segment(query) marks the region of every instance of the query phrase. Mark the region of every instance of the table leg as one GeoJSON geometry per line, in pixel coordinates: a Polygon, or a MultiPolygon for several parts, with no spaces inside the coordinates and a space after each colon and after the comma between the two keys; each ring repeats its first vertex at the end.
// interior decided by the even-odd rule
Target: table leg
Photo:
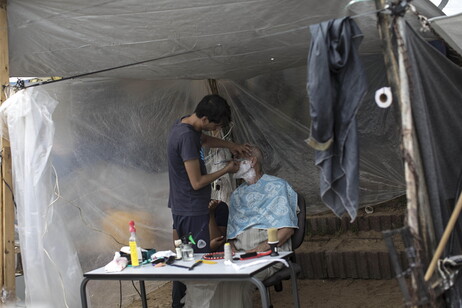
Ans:
{"type": "Polygon", "coordinates": [[[299,298],[298,294],[298,290],[297,279],[296,274],[292,263],[289,259],[288,261],[291,275],[292,293],[293,297],[294,307],[299,308],[300,306],[299,298]]]}
{"type": "Polygon", "coordinates": [[[269,303],[268,294],[266,288],[262,282],[258,279],[254,277],[251,277],[250,279],[252,283],[253,283],[256,285],[260,292],[261,297],[262,305],[263,308],[267,308],[269,307],[269,303]]]}
{"type": "Polygon", "coordinates": [[[88,306],[87,301],[86,290],[86,286],[89,280],[88,278],[84,278],[81,283],[80,290],[81,296],[81,300],[82,308],[87,308],[88,306]]]}
{"type": "Polygon", "coordinates": [[[140,290],[142,302],[142,307],[144,308],[148,308],[147,303],[146,293],[145,284],[144,280],[140,280],[139,282],[140,286],[140,290]]]}

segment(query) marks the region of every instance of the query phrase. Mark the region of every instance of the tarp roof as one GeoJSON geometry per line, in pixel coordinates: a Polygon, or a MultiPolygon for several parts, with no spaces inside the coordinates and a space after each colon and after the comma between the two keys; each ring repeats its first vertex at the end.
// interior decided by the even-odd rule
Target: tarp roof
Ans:
{"type": "MultiPolygon", "coordinates": [[[[8,5],[10,75],[15,77],[32,76],[71,76],[121,65],[178,54],[184,54],[131,67],[108,72],[98,75],[142,79],[163,79],[246,78],[271,71],[303,65],[306,61],[310,38],[308,26],[329,19],[375,11],[374,1],[359,1],[349,5],[350,0],[303,1],[291,0],[248,1],[236,0],[203,0],[199,1],[181,0],[148,1],[130,0],[84,0],[80,1],[46,0],[9,0],[8,5]]],[[[376,28],[375,14],[371,13],[356,20],[366,37],[360,49],[363,54],[378,53],[382,50],[376,28]]],[[[429,0],[412,1],[422,14],[430,17],[443,15],[429,0]]]]}
{"type": "Polygon", "coordinates": [[[462,13],[455,15],[451,16],[437,17],[430,20],[433,29],[454,49],[462,56],[462,27],[460,26],[462,23],[462,13]]]}

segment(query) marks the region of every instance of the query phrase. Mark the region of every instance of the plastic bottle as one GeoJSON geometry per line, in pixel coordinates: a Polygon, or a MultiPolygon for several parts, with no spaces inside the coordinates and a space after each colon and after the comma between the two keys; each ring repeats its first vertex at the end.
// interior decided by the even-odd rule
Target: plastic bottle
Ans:
{"type": "Polygon", "coordinates": [[[182,257],[183,261],[194,261],[194,251],[191,245],[191,242],[184,236],[182,239],[183,244],[182,245],[181,252],[182,250],[182,257]]]}
{"type": "Polygon", "coordinates": [[[179,238],[179,240],[175,240],[174,242],[176,251],[176,259],[182,259],[182,242],[179,238]]]}
{"type": "Polygon", "coordinates": [[[142,262],[142,254],[141,249],[138,245],[136,237],[136,232],[135,225],[134,221],[130,221],[129,224],[129,229],[131,236],[130,234],[129,243],[130,251],[131,263],[132,267],[139,267],[142,262]]]}
{"type": "Polygon", "coordinates": [[[228,242],[224,244],[224,261],[227,261],[232,262],[233,260],[232,253],[232,249],[230,243],[229,244],[228,242]]]}

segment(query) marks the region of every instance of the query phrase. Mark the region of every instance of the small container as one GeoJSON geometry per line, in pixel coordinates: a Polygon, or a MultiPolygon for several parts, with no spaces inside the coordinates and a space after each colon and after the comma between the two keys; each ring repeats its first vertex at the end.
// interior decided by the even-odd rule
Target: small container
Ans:
{"type": "Polygon", "coordinates": [[[194,261],[194,253],[193,248],[192,248],[190,243],[185,244],[184,242],[181,251],[182,251],[182,255],[183,261],[194,261]]]}
{"type": "Polygon", "coordinates": [[[176,259],[179,260],[177,259],[182,259],[182,241],[179,239],[174,241],[176,253],[176,259]]]}
{"type": "Polygon", "coordinates": [[[227,261],[232,262],[232,249],[230,243],[225,243],[224,248],[224,261],[227,261]]]}

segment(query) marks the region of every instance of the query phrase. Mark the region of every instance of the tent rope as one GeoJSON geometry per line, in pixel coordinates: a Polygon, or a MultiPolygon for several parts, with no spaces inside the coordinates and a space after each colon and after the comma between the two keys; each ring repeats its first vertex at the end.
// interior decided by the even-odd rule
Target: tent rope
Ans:
{"type": "Polygon", "coordinates": [[[43,81],[26,86],[25,87],[24,82],[18,83],[18,87],[21,87],[22,89],[44,85],[72,79],[74,79],[91,75],[114,70],[142,64],[170,58],[182,55],[186,55],[188,54],[206,50],[214,48],[221,46],[221,44],[216,44],[216,45],[200,49],[187,51],[168,55],[155,58],[141,61],[109,68],[99,70],[72,76],[68,77],[64,77],[60,79],[43,81]]]}

